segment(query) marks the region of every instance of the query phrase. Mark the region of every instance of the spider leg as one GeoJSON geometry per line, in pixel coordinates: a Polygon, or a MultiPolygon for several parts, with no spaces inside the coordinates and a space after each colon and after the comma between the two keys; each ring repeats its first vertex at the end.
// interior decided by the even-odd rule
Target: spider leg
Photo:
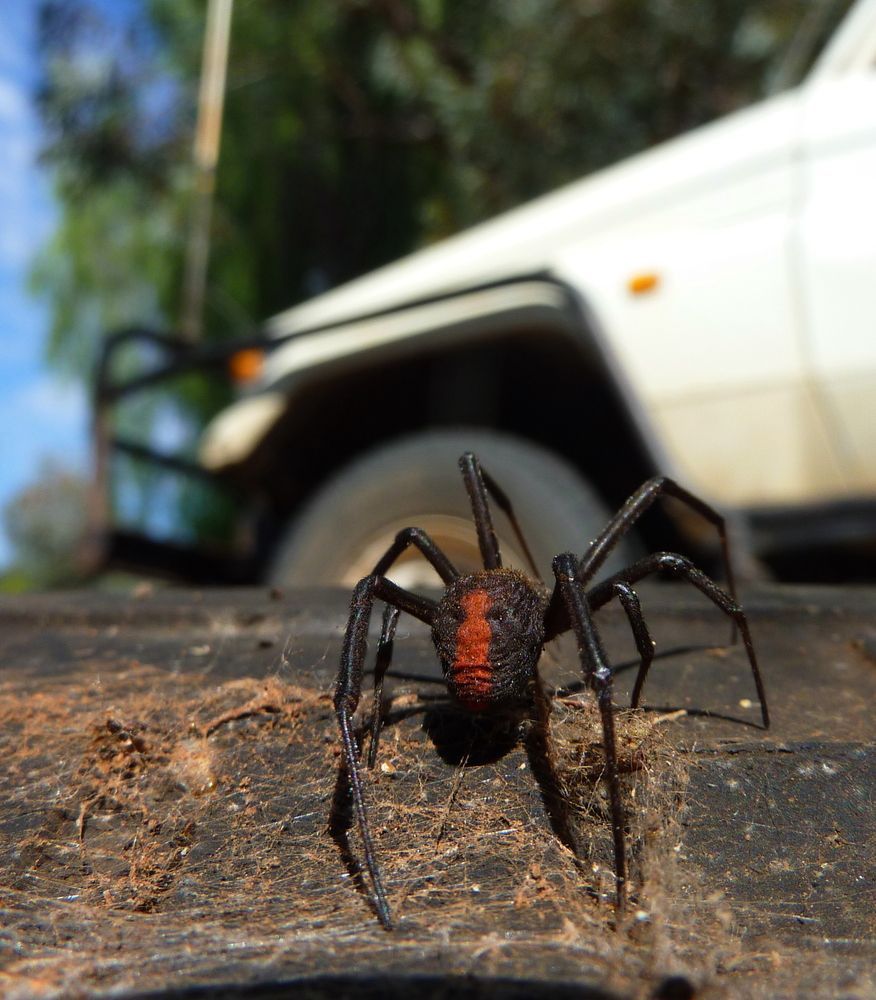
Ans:
{"type": "MultiPolygon", "coordinates": [[[[769,728],[770,722],[766,696],[746,615],[733,596],[723,590],[688,559],[675,553],[663,552],[645,557],[620,573],[614,575],[590,590],[587,595],[591,608],[595,610],[608,602],[615,594],[616,584],[632,584],[652,573],[661,571],[685,578],[734,621],[742,636],[761,707],[764,728],[769,728]]],[[[632,698],[632,707],[637,707],[647,669],[640,668],[632,698]]]]}
{"type": "Polygon", "coordinates": [[[393,542],[372,570],[372,575],[383,576],[404,551],[411,545],[415,546],[434,568],[445,585],[458,578],[460,574],[443,552],[438,547],[424,530],[414,527],[408,527],[398,532],[393,542]]]}
{"type": "Polygon", "coordinates": [[[686,504],[715,526],[719,535],[725,576],[729,593],[735,600],[736,591],[729,551],[725,519],[719,512],[668,477],[660,476],[649,480],[631,495],[602,531],[591,543],[578,565],[578,578],[586,583],[590,581],[618,542],[630,528],[652,505],[661,496],[670,496],[686,504]]]}
{"type": "Polygon", "coordinates": [[[473,517],[477,533],[479,548],[484,566],[487,570],[501,568],[502,562],[497,539],[494,529],[487,496],[487,490],[479,460],[472,452],[466,452],[459,458],[459,465],[472,508],[473,517]]]}
{"type": "MultiPolygon", "coordinates": [[[[596,538],[592,541],[578,564],[577,578],[587,585],[591,581],[620,540],[660,496],[670,496],[686,504],[715,526],[719,535],[725,576],[729,593],[732,599],[736,600],[735,580],[730,559],[725,519],[719,512],[668,477],[658,476],[647,481],[629,497],[596,538]]],[[[547,638],[553,638],[570,627],[559,593],[555,590],[545,617],[547,638]]],[[[731,628],[731,643],[735,642],[737,622],[734,618],[731,628]]]]}
{"type": "MultiPolygon", "coordinates": [[[[459,577],[459,572],[426,532],[416,527],[408,527],[398,532],[393,542],[372,570],[372,576],[383,576],[404,551],[413,544],[429,562],[447,585],[459,577]]],[[[372,769],[375,765],[382,719],[381,712],[383,684],[384,678],[391,661],[394,638],[400,609],[388,603],[385,609],[381,634],[378,646],[374,675],[374,705],[367,768],[372,769]]]]}
{"type": "MultiPolygon", "coordinates": [[[[654,643],[642,614],[640,601],[634,589],[625,580],[614,580],[612,587],[613,595],[617,597],[627,616],[640,658],[640,663],[631,699],[631,708],[637,707],[644,682],[654,657],[654,643]]],[[[591,601],[591,608],[595,607],[591,601]]]]}
{"type": "Polygon", "coordinates": [[[481,465],[479,460],[473,453],[467,452],[460,459],[459,463],[472,507],[482,558],[486,568],[499,568],[502,564],[487,500],[487,493],[507,517],[530,568],[537,579],[542,577],[508,496],[495,480],[481,465]]]}
{"type": "Polygon", "coordinates": [[[375,766],[382,721],[382,701],[384,677],[391,661],[395,633],[400,613],[399,609],[388,603],[385,607],[374,672],[373,713],[367,766],[370,771],[375,766]]]}
{"type": "Polygon", "coordinates": [[[624,828],[624,814],[621,798],[617,759],[612,696],[612,672],[600,638],[593,622],[585,589],[577,577],[577,557],[568,553],[557,556],[553,562],[553,569],[557,580],[556,589],[561,595],[573,630],[577,640],[585,682],[595,692],[602,722],[606,780],[608,786],[613,838],[616,887],[616,903],[619,910],[624,909],[626,894],[626,850],[624,828]]]}
{"type": "Polygon", "coordinates": [[[380,576],[372,575],[361,580],[354,590],[342,650],[339,672],[334,695],[334,705],[340,729],[343,757],[363,844],[366,865],[373,885],[377,912],[382,925],[389,930],[392,926],[391,914],[375,852],[366,809],[359,748],[353,732],[353,717],[361,696],[364,661],[367,649],[367,636],[373,602],[377,598],[430,624],[434,616],[435,602],[406,591],[380,576]]]}
{"type": "Polygon", "coordinates": [[[532,572],[537,579],[543,579],[541,575],[510,501],[507,495],[489,473],[481,467],[483,481],[490,496],[508,519],[532,572]]]}

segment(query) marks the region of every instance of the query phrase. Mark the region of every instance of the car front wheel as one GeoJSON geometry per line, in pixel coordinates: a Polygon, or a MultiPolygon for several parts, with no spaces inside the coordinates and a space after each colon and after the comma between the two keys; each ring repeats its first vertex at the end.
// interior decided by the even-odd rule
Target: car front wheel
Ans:
{"type": "MultiPolygon", "coordinates": [[[[350,587],[370,572],[400,530],[413,525],[426,531],[457,568],[464,572],[482,568],[470,507],[458,466],[459,455],[471,450],[509,497],[543,579],[551,580],[551,559],[562,551],[582,552],[607,521],[607,510],[588,483],[564,459],[538,445],[522,439],[486,430],[459,430],[422,432],[375,448],[344,467],[316,492],[279,544],[270,570],[270,582],[282,585],[341,585],[350,587]]],[[[436,572],[413,547],[403,554],[387,575],[403,587],[441,586],[436,572]]],[[[530,569],[506,516],[493,504],[493,520],[505,565],[530,569]]],[[[630,554],[629,546],[614,557],[607,568],[619,567],[630,554]]]]}

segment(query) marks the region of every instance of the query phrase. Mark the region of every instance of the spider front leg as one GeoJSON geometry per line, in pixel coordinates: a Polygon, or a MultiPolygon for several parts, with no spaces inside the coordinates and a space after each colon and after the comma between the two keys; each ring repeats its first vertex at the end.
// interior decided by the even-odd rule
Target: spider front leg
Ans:
{"type": "Polygon", "coordinates": [[[555,593],[559,592],[567,613],[570,626],[575,634],[586,684],[595,692],[601,717],[605,763],[605,775],[608,787],[611,816],[616,886],[616,904],[619,911],[624,908],[626,897],[626,849],[624,828],[625,822],[620,790],[612,696],[612,670],[593,621],[584,587],[577,578],[578,560],[573,554],[567,553],[554,558],[553,565],[556,582],[555,593]]]}
{"type": "Polygon", "coordinates": [[[354,590],[342,651],[339,671],[334,698],[334,704],[340,731],[344,766],[346,770],[363,845],[366,865],[373,885],[377,914],[385,929],[392,929],[391,913],[377,861],[365,803],[360,751],[353,729],[353,717],[360,701],[364,663],[367,650],[367,635],[374,598],[379,598],[400,611],[405,611],[430,624],[434,616],[435,602],[406,591],[380,576],[372,575],[361,580],[354,590]]]}
{"type": "Polygon", "coordinates": [[[471,505],[483,562],[485,568],[498,568],[502,564],[487,498],[488,494],[508,519],[522,551],[536,579],[542,577],[507,494],[481,465],[479,459],[472,452],[466,452],[460,457],[459,464],[465,486],[471,505]]]}
{"type": "Polygon", "coordinates": [[[372,570],[372,576],[383,576],[406,549],[410,546],[417,548],[437,572],[445,586],[460,576],[459,572],[426,532],[416,527],[407,527],[398,532],[393,542],[372,570]]]}
{"type": "MultiPolygon", "coordinates": [[[[383,576],[408,547],[415,546],[436,571],[445,585],[458,578],[459,572],[426,532],[416,527],[408,527],[398,532],[393,542],[372,570],[372,576],[383,576]]],[[[391,661],[394,638],[399,616],[399,608],[388,603],[385,609],[374,671],[373,714],[367,768],[372,769],[375,765],[382,720],[381,709],[384,678],[391,661]]]]}
{"type": "Polygon", "coordinates": [[[374,675],[373,710],[367,768],[372,770],[375,766],[382,721],[382,703],[384,678],[391,661],[395,634],[400,612],[397,607],[387,604],[385,608],[375,664],[374,675]]]}

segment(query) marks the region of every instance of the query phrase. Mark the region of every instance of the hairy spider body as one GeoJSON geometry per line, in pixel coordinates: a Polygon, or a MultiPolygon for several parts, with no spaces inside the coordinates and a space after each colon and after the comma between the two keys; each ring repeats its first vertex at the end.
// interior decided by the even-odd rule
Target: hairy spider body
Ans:
{"type": "Polygon", "coordinates": [[[462,707],[476,713],[525,699],[544,644],[544,613],[549,595],[518,570],[500,568],[463,576],[451,584],[438,604],[432,630],[432,636],[450,693],[462,707]]]}
{"type": "Polygon", "coordinates": [[[352,721],[361,697],[369,622],[375,599],[383,600],[385,608],[374,668],[374,704],[367,767],[374,767],[379,743],[383,681],[390,662],[398,619],[402,610],[429,625],[450,695],[465,710],[479,714],[535,699],[541,726],[546,718],[545,697],[538,682],[537,664],[545,643],[568,630],[575,633],[584,681],[595,695],[603,733],[604,772],[610,804],[617,908],[623,908],[626,891],[626,848],[612,698],[612,671],[592,614],[616,597],[626,613],[641,661],[630,701],[636,709],[655,650],[632,584],[658,571],[688,580],[730,618],[743,639],[760,704],[764,728],[770,724],[766,698],[747,621],[736,600],[723,518],[713,509],[665,476],[647,481],[626,502],[580,558],[568,552],[553,559],[554,586],[551,590],[520,571],[503,568],[489,505],[490,497],[507,517],[536,578],[539,574],[508,498],[471,453],[465,453],[459,463],[470,501],[484,570],[462,576],[425,532],[415,527],[403,529],[372,571],[354,589],[343,645],[334,702],[340,730],[343,757],[379,918],[385,929],[392,929],[392,917],[373,843],[365,801],[361,754],[352,721]],[[720,539],[729,594],[681,555],[665,552],[649,555],[592,587],[591,583],[614,546],[655,500],[664,494],[674,497],[714,524],[720,539]],[[403,552],[412,545],[431,563],[446,587],[438,602],[398,587],[384,575],[403,552]]]}

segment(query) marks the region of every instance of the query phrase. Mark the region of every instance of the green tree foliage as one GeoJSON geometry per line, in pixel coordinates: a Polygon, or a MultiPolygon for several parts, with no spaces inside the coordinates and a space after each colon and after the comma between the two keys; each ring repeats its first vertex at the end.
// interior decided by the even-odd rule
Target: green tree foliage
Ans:
{"type": "Polygon", "coordinates": [[[158,41],[143,22],[133,21],[125,30],[110,25],[87,2],[51,0],[41,6],[39,25],[42,79],[37,97],[46,135],[43,158],[51,168],[62,212],[57,230],[33,270],[33,287],[51,301],[53,322],[48,348],[49,360],[59,367],[89,375],[99,339],[108,329],[130,322],[161,324],[174,309],[181,255],[180,235],[185,219],[185,116],[174,101],[160,101],[164,72],[157,55],[158,41]]]}
{"type": "MultiPolygon", "coordinates": [[[[712,0],[694,5],[677,0],[484,0],[261,0],[235,6],[210,275],[210,336],[244,330],[273,312],[618,158],[746,103],[760,86],[778,44],[798,19],[802,0],[712,0]]],[[[36,273],[37,285],[53,304],[51,355],[56,362],[82,368],[102,330],[126,322],[173,323],[179,313],[182,259],[192,184],[189,162],[205,8],[203,0],[145,0],[141,14],[122,27],[109,23],[90,0],[43,0],[40,37],[43,71],[39,100],[47,135],[45,155],[54,172],[64,215],[36,273]]]]}
{"type": "Polygon", "coordinates": [[[16,567],[0,578],[0,589],[8,591],[38,587],[58,587],[74,582],[82,575],[75,556],[86,529],[87,483],[79,476],[52,462],[44,462],[34,483],[21,491],[6,504],[3,511],[4,525],[11,544],[16,552],[16,567]]]}

